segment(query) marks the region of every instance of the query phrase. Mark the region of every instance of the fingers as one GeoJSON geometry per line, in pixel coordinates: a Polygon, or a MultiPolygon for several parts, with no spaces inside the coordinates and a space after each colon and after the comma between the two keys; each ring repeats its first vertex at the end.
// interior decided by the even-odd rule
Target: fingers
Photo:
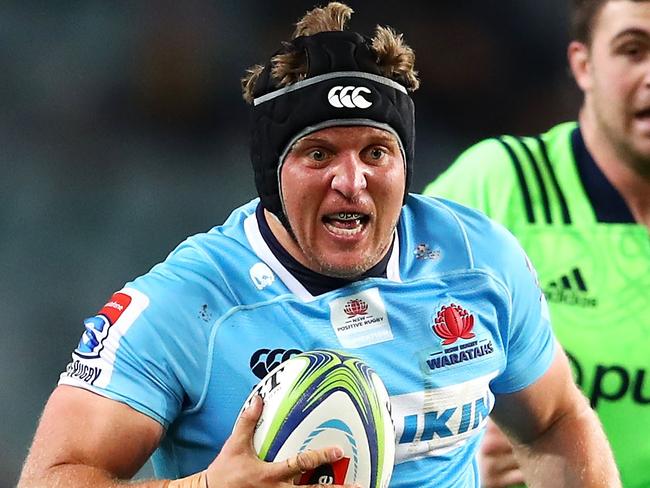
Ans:
{"type": "MultiPolygon", "coordinates": [[[[226,442],[220,453],[208,469],[208,477],[224,480],[237,477],[244,473],[247,479],[251,476],[271,482],[283,486],[287,483],[294,484],[296,478],[303,474],[314,470],[320,466],[334,463],[344,457],[344,451],[338,447],[331,447],[323,449],[304,451],[281,462],[266,463],[259,460],[255,454],[252,442],[253,434],[263,408],[263,400],[257,395],[251,401],[250,405],[243,411],[236,424],[230,437],[226,442]],[[233,465],[243,466],[238,469],[233,469],[233,465]]],[[[346,485],[328,485],[332,488],[362,488],[358,485],[348,484],[346,485]]],[[[232,483],[232,486],[243,486],[240,480],[232,483]]],[[[306,488],[310,486],[322,488],[322,485],[305,485],[306,488]]]]}
{"type": "Polygon", "coordinates": [[[504,488],[524,482],[523,473],[519,470],[519,466],[514,456],[512,447],[508,439],[495,424],[489,423],[484,440],[481,445],[479,453],[479,465],[481,473],[481,484],[483,488],[504,488]]]}
{"type": "Polygon", "coordinates": [[[241,436],[252,437],[253,433],[262,411],[263,407],[263,402],[260,396],[253,397],[249,406],[245,408],[234,427],[233,431],[233,435],[241,436]]]}
{"type": "Polygon", "coordinates": [[[518,486],[525,482],[522,472],[518,469],[506,472],[501,473],[497,479],[493,480],[493,484],[487,485],[482,484],[482,487],[487,488],[508,488],[518,486]]]}
{"type": "Polygon", "coordinates": [[[489,422],[487,427],[486,434],[481,445],[481,453],[485,455],[490,455],[507,454],[512,453],[512,447],[510,442],[506,435],[492,422],[489,422]]]}
{"type": "Polygon", "coordinates": [[[235,424],[231,436],[227,439],[223,449],[229,452],[246,452],[255,455],[252,440],[255,429],[263,408],[263,402],[260,396],[253,397],[249,406],[244,410],[235,424]]]}
{"type": "Polygon", "coordinates": [[[482,488],[504,488],[524,482],[524,477],[513,457],[507,457],[505,458],[494,458],[488,459],[484,458],[480,460],[481,484],[482,488]]]}
{"type": "Polygon", "coordinates": [[[525,481],[523,475],[519,469],[505,473],[501,473],[498,477],[481,477],[481,488],[509,488],[518,487],[526,482],[525,481]]]}
{"type": "Polygon", "coordinates": [[[483,455],[479,457],[479,462],[485,470],[494,473],[500,473],[519,469],[519,464],[511,451],[510,453],[487,456],[483,455]]]}
{"type": "Polygon", "coordinates": [[[289,458],[284,461],[273,463],[273,467],[278,477],[287,479],[314,469],[324,464],[332,463],[342,458],[344,453],[342,449],[338,447],[331,447],[323,449],[303,451],[289,458]]]}

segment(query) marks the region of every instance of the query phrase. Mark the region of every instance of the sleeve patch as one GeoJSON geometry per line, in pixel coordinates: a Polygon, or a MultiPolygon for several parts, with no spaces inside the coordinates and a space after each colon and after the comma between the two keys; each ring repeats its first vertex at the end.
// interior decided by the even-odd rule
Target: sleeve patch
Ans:
{"type": "Polygon", "coordinates": [[[72,361],[61,375],[60,383],[69,383],[70,380],[81,381],[94,386],[105,387],[111,379],[116,354],[122,337],[150,303],[146,295],[134,289],[124,288],[118,292],[114,293],[111,298],[101,309],[97,315],[84,320],[85,329],[77,346],[72,355],[72,361]]]}
{"type": "Polygon", "coordinates": [[[97,315],[84,320],[85,330],[74,353],[82,358],[98,358],[104,346],[104,342],[108,336],[110,329],[128,308],[132,300],[131,296],[123,292],[115,292],[110,299],[101,309],[97,315]]]}

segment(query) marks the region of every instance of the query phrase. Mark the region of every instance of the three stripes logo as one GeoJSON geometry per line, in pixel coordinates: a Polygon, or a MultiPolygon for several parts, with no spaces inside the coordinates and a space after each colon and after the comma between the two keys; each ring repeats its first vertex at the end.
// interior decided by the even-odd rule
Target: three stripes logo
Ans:
{"type": "Polygon", "coordinates": [[[573,305],[583,307],[592,308],[597,306],[597,299],[589,295],[588,289],[582,274],[578,268],[574,268],[567,274],[562,276],[557,280],[549,282],[545,288],[544,292],[549,302],[562,303],[568,305],[573,305]]]}
{"type": "Polygon", "coordinates": [[[496,138],[508,155],[513,165],[521,193],[527,222],[533,224],[550,224],[559,222],[565,224],[572,224],[572,219],[568,203],[555,170],[549,158],[547,145],[546,141],[539,136],[533,138],[525,137],[503,136],[496,138]]]}

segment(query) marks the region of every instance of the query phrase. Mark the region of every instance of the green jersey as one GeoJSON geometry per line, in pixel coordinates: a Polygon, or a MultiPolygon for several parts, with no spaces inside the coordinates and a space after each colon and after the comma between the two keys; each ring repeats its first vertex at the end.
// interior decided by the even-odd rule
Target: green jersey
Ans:
{"type": "Polygon", "coordinates": [[[626,488],[650,488],[650,238],[647,228],[636,223],[622,198],[599,170],[585,146],[577,123],[564,123],[537,137],[504,136],[480,142],[463,153],[451,167],[424,190],[425,194],[447,197],[478,209],[505,225],[520,241],[537,269],[541,284],[550,306],[555,332],[570,357],[576,380],[598,413],[611,444],[626,488]]]}

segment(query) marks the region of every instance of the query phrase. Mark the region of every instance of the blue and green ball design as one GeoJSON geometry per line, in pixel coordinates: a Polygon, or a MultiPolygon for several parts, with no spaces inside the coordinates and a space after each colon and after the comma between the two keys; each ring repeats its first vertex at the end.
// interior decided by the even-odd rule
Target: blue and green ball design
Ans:
{"type": "MultiPolygon", "coordinates": [[[[365,431],[369,444],[369,450],[372,469],[370,476],[369,488],[381,488],[380,484],[385,474],[381,472],[385,461],[386,443],[394,443],[394,431],[386,431],[384,420],[385,412],[390,412],[390,405],[384,405],[376,393],[372,377],[377,373],[359,358],[338,351],[328,350],[314,350],[294,356],[290,361],[307,360],[307,365],[289,388],[272,421],[267,434],[261,445],[258,455],[261,459],[269,461],[275,459],[279,451],[292,433],[304,419],[322,402],[335,392],[344,392],[356,409],[365,431]]],[[[357,470],[358,461],[356,443],[349,428],[344,422],[334,419],[322,424],[319,428],[335,428],[347,436],[354,451],[350,469],[357,470]]],[[[316,436],[318,428],[310,436],[316,436]]],[[[309,442],[307,438],[303,447],[309,442]]]]}

